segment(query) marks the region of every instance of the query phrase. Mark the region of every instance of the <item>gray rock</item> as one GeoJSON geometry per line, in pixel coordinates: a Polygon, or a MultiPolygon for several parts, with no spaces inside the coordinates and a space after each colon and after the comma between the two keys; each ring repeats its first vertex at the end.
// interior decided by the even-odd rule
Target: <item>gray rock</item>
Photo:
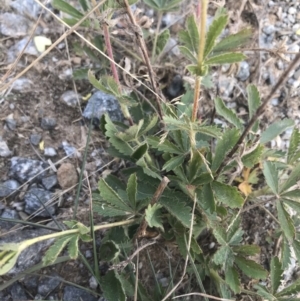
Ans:
{"type": "Polygon", "coordinates": [[[9,176],[17,180],[22,183],[32,179],[37,181],[41,179],[45,174],[45,168],[49,167],[48,166],[48,164],[41,161],[29,159],[28,158],[16,157],[12,157],[11,160],[11,164],[9,172],[9,176]]]}
{"type": "Polygon", "coordinates": [[[57,288],[57,286],[61,283],[59,275],[57,273],[53,273],[48,277],[42,277],[42,278],[39,283],[38,288],[38,293],[44,297],[50,293],[57,288]]]}
{"type": "Polygon", "coordinates": [[[10,2],[10,6],[17,12],[21,15],[24,15],[25,17],[28,15],[35,19],[37,18],[39,13],[41,9],[41,7],[36,1],[32,0],[16,0],[10,2]]]}
{"type": "Polygon", "coordinates": [[[96,290],[97,286],[98,288],[98,283],[95,277],[93,275],[89,280],[89,285],[91,289],[96,290]]]}
{"type": "Polygon", "coordinates": [[[42,183],[44,187],[48,190],[50,190],[56,185],[57,185],[58,182],[57,177],[56,175],[52,175],[48,177],[42,179],[42,183]]]}
{"type": "Polygon", "coordinates": [[[12,155],[13,154],[9,149],[5,141],[2,140],[2,139],[0,135],[0,157],[8,157],[12,155]]]}
{"type": "Polygon", "coordinates": [[[26,92],[31,89],[32,89],[33,83],[32,81],[24,77],[22,77],[13,82],[12,89],[15,91],[22,92],[26,92]]]}
{"type": "Polygon", "coordinates": [[[85,109],[83,113],[83,117],[90,120],[93,119],[93,123],[95,124],[99,124],[100,118],[106,113],[108,113],[110,117],[113,121],[122,121],[123,119],[123,115],[120,109],[120,105],[119,105],[118,101],[113,95],[107,94],[101,91],[97,91],[91,96],[85,109]]]}
{"type": "MultiPolygon", "coordinates": [[[[16,210],[11,210],[13,209],[6,208],[1,215],[1,218],[12,219],[19,219],[19,216],[16,210]]],[[[15,224],[14,222],[4,221],[0,221],[0,228],[3,230],[7,230],[13,227],[15,224]]],[[[1,239],[2,241],[2,238],[1,239]]]]}
{"type": "Polygon", "coordinates": [[[7,118],[6,120],[6,124],[9,129],[13,131],[16,129],[17,124],[15,120],[10,118],[7,118]]]}
{"type": "Polygon", "coordinates": [[[249,77],[250,75],[250,71],[249,64],[245,61],[244,61],[240,63],[240,67],[239,71],[237,75],[237,78],[242,81],[246,81],[249,77]]]}
{"type": "Polygon", "coordinates": [[[56,124],[56,119],[54,118],[48,117],[44,117],[46,118],[42,118],[41,123],[41,127],[45,130],[53,130],[55,128],[56,124]]]}
{"type": "Polygon", "coordinates": [[[33,56],[37,56],[40,54],[39,53],[36,48],[34,43],[31,39],[28,44],[27,46],[27,44],[29,37],[25,37],[9,48],[7,55],[7,62],[10,63],[14,62],[18,55],[22,52],[25,54],[31,55],[33,56]],[[26,49],[25,47],[26,45],[26,49]]]}
{"type": "Polygon", "coordinates": [[[19,283],[14,283],[10,288],[10,293],[13,301],[19,301],[28,300],[28,298],[24,289],[19,283]]]}
{"type": "Polygon", "coordinates": [[[219,82],[218,80],[220,94],[224,97],[229,97],[232,93],[236,83],[236,80],[237,79],[222,75],[219,78],[219,82]]]}
{"type": "Polygon", "coordinates": [[[291,15],[293,15],[297,13],[297,9],[295,7],[291,7],[288,9],[288,13],[291,15]]]}
{"type": "Polygon", "coordinates": [[[29,31],[29,27],[31,22],[26,18],[22,16],[12,13],[7,12],[1,15],[0,16],[0,34],[14,38],[16,38],[21,37],[27,35],[29,31]]]}
{"type": "Polygon", "coordinates": [[[84,300],[93,301],[98,301],[98,298],[95,297],[89,293],[84,290],[80,289],[76,287],[70,286],[65,286],[64,291],[63,300],[66,301],[80,301],[84,300]]]}
{"type": "Polygon", "coordinates": [[[32,291],[36,291],[37,288],[39,283],[39,276],[35,275],[29,276],[29,275],[25,277],[24,277],[23,281],[24,287],[28,290],[32,292],[32,291]]]}
{"type": "Polygon", "coordinates": [[[180,75],[176,75],[172,80],[171,84],[170,85],[167,89],[168,96],[172,98],[175,98],[179,96],[183,93],[183,81],[181,76],[180,75]]]}
{"type": "Polygon", "coordinates": [[[42,138],[43,137],[39,134],[31,134],[30,137],[30,141],[33,145],[38,146],[42,138]]]}
{"type": "Polygon", "coordinates": [[[56,150],[52,147],[46,147],[44,150],[44,155],[47,156],[52,157],[57,155],[57,154],[56,150]]]}
{"type": "Polygon", "coordinates": [[[64,141],[62,142],[62,146],[67,156],[71,158],[75,158],[78,157],[78,159],[81,155],[74,146],[70,145],[68,142],[64,141]]]}
{"type": "Polygon", "coordinates": [[[267,25],[262,28],[262,30],[265,34],[270,35],[274,33],[276,29],[275,30],[275,26],[270,24],[271,25],[267,25]]]}
{"type": "Polygon", "coordinates": [[[68,106],[71,107],[75,108],[78,104],[78,99],[80,99],[80,96],[74,91],[70,90],[65,92],[61,95],[60,100],[68,106]]]}
{"type": "Polygon", "coordinates": [[[50,203],[50,201],[52,197],[52,193],[46,190],[39,188],[32,188],[25,194],[24,199],[25,203],[25,207],[24,211],[29,214],[35,213],[38,209],[38,213],[35,215],[37,216],[44,217],[48,217],[54,214],[55,214],[55,207],[52,205],[47,205],[45,204],[50,203]],[[46,206],[47,210],[47,212],[44,208],[46,206]]]}
{"type": "Polygon", "coordinates": [[[20,187],[20,184],[15,180],[8,180],[0,184],[0,197],[6,197],[15,191],[20,187]]]}

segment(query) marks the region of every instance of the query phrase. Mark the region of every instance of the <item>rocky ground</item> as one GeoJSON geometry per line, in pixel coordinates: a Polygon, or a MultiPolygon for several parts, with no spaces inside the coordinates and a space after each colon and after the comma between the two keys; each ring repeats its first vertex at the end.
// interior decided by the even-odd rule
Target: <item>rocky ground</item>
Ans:
{"type": "MultiPolygon", "coordinates": [[[[54,220],[58,222],[71,219],[80,170],[82,166],[93,108],[97,110],[93,118],[95,123],[105,111],[113,118],[122,121],[122,115],[115,97],[94,90],[87,80],[80,77],[82,70],[92,68],[107,68],[108,64],[99,54],[91,53],[83,47],[84,43],[73,34],[61,42],[46,56],[10,85],[5,85],[34,61],[41,53],[37,48],[38,38],[34,40],[28,37],[48,37],[54,42],[66,29],[47,12],[43,11],[38,3],[33,0],[0,0],[0,186],[0,242],[14,242],[50,233],[50,230],[10,223],[5,218],[36,222],[55,228],[54,220]],[[33,34],[33,29],[41,13],[41,17],[33,34]],[[15,63],[21,52],[21,58],[15,63]]],[[[254,33],[252,41],[246,51],[249,59],[238,66],[224,66],[213,71],[212,77],[228,107],[236,109],[242,118],[246,108],[245,88],[248,83],[256,83],[262,96],[266,95],[279,76],[300,49],[300,0],[280,1],[248,0],[238,1],[226,0],[226,6],[232,19],[226,33],[233,33],[246,26],[251,27],[254,33]]],[[[101,296],[96,294],[97,284],[79,261],[61,264],[32,274],[13,283],[9,282],[12,277],[40,262],[43,253],[50,241],[33,246],[23,253],[14,269],[6,276],[0,278],[0,299],[8,301],[39,299],[72,301],[81,300],[100,300],[101,296]],[[91,292],[72,286],[66,280],[88,288],[91,292]]],[[[155,69],[160,78],[171,83],[166,89],[172,97],[173,90],[179,91],[178,82],[190,79],[182,67],[176,67],[181,60],[175,36],[184,23],[185,16],[192,10],[185,9],[183,13],[165,13],[161,25],[170,27],[173,34],[159,63],[155,69]],[[166,73],[161,70],[168,70],[168,80],[165,80],[166,73]]],[[[299,122],[300,67],[291,73],[287,83],[272,100],[263,117],[266,124],[286,116],[299,122]]],[[[97,127],[93,127],[88,150],[84,176],[88,178],[92,190],[96,190],[98,181],[102,174],[114,171],[121,167],[106,154],[106,143],[97,127]]],[[[262,263],[268,264],[273,245],[267,244],[268,232],[272,227],[272,220],[263,214],[261,209],[249,210],[244,226],[249,240],[261,245],[264,250],[262,263]],[[257,227],[252,226],[255,218],[257,227]]],[[[79,197],[79,218],[84,221],[88,216],[90,197],[88,183],[85,178],[79,197]]],[[[123,49],[118,49],[115,54],[117,63],[130,62],[134,70],[134,58],[123,49]]],[[[154,21],[149,30],[156,28],[156,13],[138,2],[145,18],[154,21]]],[[[211,89],[202,104],[201,113],[207,117],[212,107],[208,96],[213,97],[216,89],[211,89]]],[[[272,142],[274,146],[286,148],[291,132],[287,131],[282,137],[272,142]]],[[[88,245],[83,245],[81,251],[88,259],[92,256],[88,245]]],[[[117,42],[121,31],[117,30],[113,37],[117,42]]],[[[42,1],[55,13],[49,1],[42,1]]],[[[187,7],[194,8],[190,0],[187,7]]],[[[224,123],[216,118],[216,123],[224,123]]],[[[211,2],[212,12],[215,6],[211,2]]],[[[125,75],[122,80],[126,83],[125,75]]]]}

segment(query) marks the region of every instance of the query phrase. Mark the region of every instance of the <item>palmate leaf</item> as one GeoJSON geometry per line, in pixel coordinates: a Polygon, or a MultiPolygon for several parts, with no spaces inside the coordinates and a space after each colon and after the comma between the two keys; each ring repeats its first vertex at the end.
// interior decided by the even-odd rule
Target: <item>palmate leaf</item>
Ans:
{"type": "Polygon", "coordinates": [[[247,91],[248,97],[247,97],[249,112],[249,119],[251,119],[259,107],[261,103],[261,99],[257,88],[255,85],[251,84],[249,86],[248,84],[247,91]]]}
{"type": "Polygon", "coordinates": [[[213,65],[228,64],[237,63],[243,61],[247,58],[244,54],[240,53],[224,53],[220,54],[207,58],[204,62],[205,65],[210,65],[215,66],[213,65]]]}
{"type": "Polygon", "coordinates": [[[154,204],[154,205],[149,204],[147,209],[145,211],[145,219],[150,227],[154,227],[159,228],[163,231],[164,231],[162,219],[161,215],[161,211],[162,205],[158,204],[154,204]]]}
{"type": "Polygon", "coordinates": [[[125,301],[126,297],[124,289],[117,273],[113,270],[106,272],[105,276],[101,277],[100,280],[101,289],[103,292],[105,298],[109,301],[125,301]]]}
{"type": "Polygon", "coordinates": [[[224,132],[224,133],[221,140],[220,138],[217,142],[214,159],[213,160],[212,165],[211,167],[212,171],[216,171],[225,159],[226,155],[232,148],[236,143],[239,137],[239,133],[240,133],[238,129],[229,129],[224,132]]]}
{"type": "Polygon", "coordinates": [[[218,97],[214,99],[215,105],[215,107],[218,114],[224,118],[233,125],[240,130],[244,129],[243,128],[242,122],[237,116],[235,112],[228,108],[226,106],[222,100],[222,99],[218,97]]]}
{"type": "Polygon", "coordinates": [[[71,259],[76,259],[78,256],[79,246],[78,248],[79,235],[75,235],[77,236],[73,236],[69,242],[68,247],[68,252],[71,259]]]}
{"type": "Polygon", "coordinates": [[[235,258],[235,262],[240,269],[241,269],[244,274],[251,278],[258,279],[266,279],[268,273],[262,266],[251,260],[247,259],[244,258],[240,256],[236,256],[235,258]]]}
{"type": "Polygon", "coordinates": [[[135,173],[133,174],[131,174],[128,180],[126,192],[127,192],[128,200],[132,208],[135,209],[136,207],[137,188],[137,178],[135,173]]]}
{"type": "Polygon", "coordinates": [[[277,298],[286,296],[290,296],[294,294],[296,294],[300,292],[300,279],[298,279],[290,285],[279,292],[280,293],[275,294],[275,295],[277,298]]]}
{"type": "Polygon", "coordinates": [[[287,162],[288,164],[292,164],[300,158],[300,154],[299,150],[300,144],[300,132],[295,126],[294,128],[291,137],[289,141],[289,145],[287,157],[287,162]]]}
{"type": "Polygon", "coordinates": [[[274,194],[277,195],[278,193],[278,182],[279,184],[278,175],[278,171],[273,163],[269,161],[265,161],[267,162],[264,162],[263,173],[266,180],[267,184],[271,189],[274,194]]]}
{"type": "Polygon", "coordinates": [[[244,200],[238,191],[237,188],[232,186],[228,185],[215,181],[210,185],[212,185],[212,189],[217,200],[222,203],[230,207],[231,208],[239,208],[243,205],[244,201],[244,200]]]}
{"type": "Polygon", "coordinates": [[[57,258],[61,252],[62,252],[65,247],[74,236],[78,236],[78,234],[73,234],[71,235],[66,235],[56,239],[55,241],[49,248],[46,252],[43,258],[43,264],[46,265],[52,264],[57,258]]]}
{"type": "Polygon", "coordinates": [[[71,5],[65,1],[61,0],[53,0],[51,4],[52,4],[53,8],[54,8],[67,14],[75,18],[79,19],[83,17],[84,16],[81,12],[76,9],[71,5]]]}
{"type": "Polygon", "coordinates": [[[244,29],[237,33],[226,37],[216,44],[212,51],[215,55],[215,53],[228,52],[232,50],[236,50],[238,47],[242,46],[248,42],[252,36],[252,31],[249,27],[248,29],[244,29]]]}
{"type": "Polygon", "coordinates": [[[281,199],[284,203],[285,204],[292,208],[293,209],[299,214],[300,214],[300,202],[298,201],[289,200],[282,197],[281,199]]]}
{"type": "Polygon", "coordinates": [[[288,128],[292,127],[295,124],[294,120],[290,119],[285,119],[278,121],[269,126],[261,135],[260,143],[266,143],[270,141],[275,138],[282,133],[288,128]]]}
{"type": "Polygon", "coordinates": [[[280,223],[281,228],[283,231],[286,237],[289,241],[293,241],[293,240],[295,236],[295,228],[292,220],[290,216],[284,207],[281,201],[280,200],[276,200],[276,204],[278,215],[278,219],[280,223]]]}
{"type": "Polygon", "coordinates": [[[180,155],[184,154],[184,151],[179,148],[179,147],[168,140],[166,140],[161,143],[160,144],[160,140],[158,137],[150,136],[151,137],[147,137],[147,141],[152,147],[156,148],[160,151],[167,153],[175,154],[180,155]]]}
{"type": "Polygon", "coordinates": [[[206,38],[204,53],[204,59],[209,55],[213,48],[215,44],[215,42],[217,38],[221,33],[225,27],[228,21],[228,16],[226,15],[220,15],[219,17],[215,18],[209,28],[207,33],[206,38]]]}
{"type": "Polygon", "coordinates": [[[242,157],[242,162],[246,168],[251,168],[261,160],[261,156],[262,156],[264,150],[264,146],[260,144],[260,145],[257,146],[256,149],[242,157]]]}
{"type": "Polygon", "coordinates": [[[282,270],[281,264],[277,256],[276,256],[272,258],[270,267],[271,273],[270,273],[272,293],[274,295],[277,291],[278,288],[280,284],[281,278],[282,272],[283,274],[283,268],[282,270]]]}
{"type": "Polygon", "coordinates": [[[192,51],[191,53],[191,50],[184,46],[179,46],[179,49],[184,56],[189,60],[190,60],[190,62],[197,66],[198,61],[196,57],[192,51]]]}
{"type": "Polygon", "coordinates": [[[165,29],[162,33],[158,35],[156,47],[156,55],[159,55],[164,49],[170,37],[170,32],[168,29],[166,31],[165,29]]]}
{"type": "Polygon", "coordinates": [[[192,15],[187,18],[186,25],[186,30],[179,32],[179,40],[183,45],[194,53],[196,54],[198,53],[199,39],[199,34],[198,27],[196,23],[194,15],[192,15]]]}
{"type": "Polygon", "coordinates": [[[229,246],[225,245],[224,245],[220,247],[214,255],[213,258],[213,260],[216,264],[226,268],[227,269],[228,267],[232,267],[234,262],[234,254],[232,250],[229,246]]]}
{"type": "Polygon", "coordinates": [[[281,185],[279,190],[281,194],[282,193],[285,192],[295,185],[297,184],[297,183],[300,179],[300,163],[298,163],[292,170],[287,180],[281,185]]]}
{"type": "Polygon", "coordinates": [[[241,291],[239,277],[237,270],[233,267],[227,267],[225,273],[225,280],[226,282],[235,294],[241,293],[239,292],[241,291]]]}
{"type": "Polygon", "coordinates": [[[163,205],[170,214],[172,215],[186,227],[190,227],[191,215],[191,208],[186,204],[185,199],[187,202],[187,197],[181,193],[176,191],[168,191],[163,194],[159,200],[159,204],[163,205]]]}
{"type": "Polygon", "coordinates": [[[114,207],[119,210],[123,210],[125,212],[131,212],[132,210],[127,204],[124,200],[123,201],[117,193],[117,192],[112,189],[106,182],[104,179],[101,179],[99,183],[99,189],[101,197],[108,203],[112,205],[114,207]]]}

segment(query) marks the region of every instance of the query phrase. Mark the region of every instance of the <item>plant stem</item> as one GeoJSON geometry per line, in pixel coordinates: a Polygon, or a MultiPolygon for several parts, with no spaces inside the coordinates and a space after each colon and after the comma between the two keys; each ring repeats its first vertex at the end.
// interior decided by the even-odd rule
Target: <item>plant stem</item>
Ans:
{"type": "Polygon", "coordinates": [[[154,61],[156,51],[156,47],[159,33],[162,19],[162,13],[160,10],[158,13],[158,17],[156,30],[153,44],[151,60],[152,60],[153,63],[154,61]]]}
{"type": "MultiPolygon", "coordinates": [[[[204,51],[205,47],[206,29],[207,11],[208,1],[206,0],[199,0],[199,6],[201,1],[200,25],[200,36],[198,48],[198,64],[199,68],[201,68],[203,61],[204,51]]],[[[194,100],[192,116],[192,122],[195,122],[197,118],[199,102],[200,90],[201,82],[201,78],[200,76],[196,78],[196,81],[194,95],[194,100]]]]}
{"type": "MultiPolygon", "coordinates": [[[[205,44],[206,27],[207,11],[207,0],[199,0],[199,6],[201,1],[200,23],[200,38],[198,52],[198,64],[199,68],[201,68],[203,61],[204,50],[205,44]]],[[[197,118],[199,102],[200,91],[201,83],[201,76],[198,76],[196,79],[194,97],[194,101],[192,117],[192,122],[195,122],[197,118]]]]}

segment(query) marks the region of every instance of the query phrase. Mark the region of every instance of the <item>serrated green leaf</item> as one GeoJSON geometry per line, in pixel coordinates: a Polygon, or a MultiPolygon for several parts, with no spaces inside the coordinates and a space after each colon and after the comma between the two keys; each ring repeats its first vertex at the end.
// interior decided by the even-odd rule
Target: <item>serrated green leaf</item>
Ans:
{"type": "Polygon", "coordinates": [[[112,76],[105,76],[100,79],[105,83],[105,84],[108,88],[111,93],[112,94],[116,96],[118,96],[120,94],[119,90],[119,86],[118,84],[112,76]]]}
{"type": "Polygon", "coordinates": [[[78,229],[80,234],[86,234],[90,232],[90,229],[86,226],[80,222],[78,222],[77,221],[76,226],[78,229]]]}
{"type": "Polygon", "coordinates": [[[215,105],[215,106],[217,113],[240,130],[244,129],[243,128],[242,122],[237,116],[235,112],[228,108],[226,106],[222,100],[222,99],[218,97],[214,99],[215,105]]]}
{"type": "Polygon", "coordinates": [[[238,191],[236,187],[231,186],[215,181],[210,185],[212,185],[212,189],[217,200],[222,203],[229,206],[231,208],[239,208],[243,205],[244,201],[244,200],[241,195],[238,191]]]}
{"type": "Polygon", "coordinates": [[[233,266],[234,260],[234,255],[231,248],[229,246],[225,245],[223,246],[221,246],[214,255],[213,257],[213,261],[218,265],[223,266],[221,267],[225,266],[226,268],[231,267],[233,266]]]}
{"type": "Polygon", "coordinates": [[[286,129],[291,127],[295,125],[294,120],[290,119],[284,119],[271,124],[261,135],[260,143],[266,143],[272,140],[285,131],[286,129]]]}
{"type": "Polygon", "coordinates": [[[210,57],[204,61],[204,64],[207,65],[212,65],[229,64],[241,62],[247,58],[244,54],[240,53],[225,53],[221,54],[210,57]]]}
{"type": "Polygon", "coordinates": [[[293,209],[299,214],[300,214],[300,202],[298,201],[289,200],[282,197],[281,198],[281,199],[284,203],[285,204],[287,205],[293,209]]]}
{"type": "MultiPolygon", "coordinates": [[[[191,51],[191,50],[184,46],[179,46],[179,49],[182,54],[189,60],[191,60],[189,61],[195,65],[193,66],[197,66],[198,61],[196,57],[191,51]]],[[[190,69],[189,71],[192,73],[190,69]]]]}
{"type": "Polygon", "coordinates": [[[292,241],[294,239],[295,235],[295,228],[293,224],[293,222],[290,216],[284,207],[281,201],[277,199],[276,204],[278,215],[278,219],[280,223],[281,228],[283,231],[286,237],[289,241],[292,241]]]}
{"type": "Polygon", "coordinates": [[[282,250],[281,257],[282,267],[284,270],[288,268],[288,267],[291,262],[292,261],[290,261],[292,257],[291,256],[291,249],[288,240],[284,237],[283,236],[282,246],[282,250]]]}
{"type": "Polygon", "coordinates": [[[159,142],[159,138],[157,137],[148,137],[147,140],[151,146],[155,147],[156,148],[160,151],[167,153],[169,153],[181,155],[184,153],[181,149],[174,144],[168,140],[166,140],[161,143],[159,142]]]}
{"type": "Polygon", "coordinates": [[[268,291],[264,286],[257,284],[256,283],[253,287],[257,290],[257,294],[261,296],[264,300],[275,301],[277,300],[276,297],[275,298],[272,294],[271,295],[268,291]]]}
{"type": "Polygon", "coordinates": [[[55,241],[49,248],[46,252],[43,258],[43,264],[46,265],[52,264],[57,258],[71,239],[73,238],[74,234],[72,235],[66,235],[56,239],[55,241]]]}
{"type": "Polygon", "coordinates": [[[237,270],[233,267],[227,267],[225,273],[225,280],[226,282],[234,293],[237,294],[239,294],[241,290],[240,285],[239,276],[237,270]]]}
{"type": "Polygon", "coordinates": [[[128,180],[126,192],[127,192],[128,199],[131,206],[134,210],[136,208],[136,204],[137,188],[137,180],[136,173],[132,174],[131,174],[128,180]]]}
{"type": "Polygon", "coordinates": [[[187,65],[186,68],[192,75],[199,76],[204,76],[204,75],[201,68],[200,69],[199,65],[195,65],[191,64],[189,65],[187,65]]]}
{"type": "Polygon", "coordinates": [[[244,29],[237,33],[232,35],[230,35],[218,42],[213,49],[213,53],[227,52],[233,50],[235,50],[249,41],[252,36],[252,31],[249,27],[248,29],[244,29]]]}
{"type": "Polygon", "coordinates": [[[251,84],[249,85],[248,85],[247,89],[248,99],[247,97],[249,112],[249,118],[251,119],[259,107],[261,103],[261,99],[259,93],[259,92],[256,86],[252,84],[251,84]]]}
{"type": "Polygon", "coordinates": [[[262,266],[251,260],[247,259],[244,258],[240,256],[236,256],[235,258],[235,262],[240,269],[241,269],[244,274],[251,278],[258,279],[266,279],[268,273],[262,266]]]}
{"type": "Polygon", "coordinates": [[[227,238],[229,239],[228,244],[232,246],[237,245],[238,245],[242,242],[243,238],[244,230],[243,232],[242,228],[239,228],[227,238]]]}
{"type": "Polygon", "coordinates": [[[79,19],[83,17],[84,15],[79,11],[73,7],[73,6],[66,2],[62,0],[53,0],[51,4],[52,4],[53,8],[54,8],[67,14],[75,18],[79,19]]]}
{"type": "Polygon", "coordinates": [[[264,146],[260,144],[260,145],[257,146],[256,149],[249,153],[243,156],[241,160],[245,167],[250,168],[251,168],[260,161],[264,150],[264,146]]]}
{"type": "Polygon", "coordinates": [[[131,159],[132,158],[136,160],[139,160],[147,153],[148,149],[148,145],[149,144],[145,143],[141,145],[135,150],[134,151],[131,155],[131,159]]]}
{"type": "Polygon", "coordinates": [[[200,157],[200,152],[196,151],[197,152],[194,152],[192,157],[188,163],[187,168],[187,172],[186,172],[189,182],[192,182],[195,177],[201,173],[201,168],[203,165],[203,161],[201,155],[200,157]]]}
{"type": "Polygon", "coordinates": [[[139,135],[142,135],[146,133],[151,130],[151,129],[157,125],[158,121],[158,116],[156,115],[152,115],[154,116],[151,116],[147,118],[145,118],[143,125],[140,131],[139,130],[139,135]]]}
{"type": "Polygon", "coordinates": [[[215,42],[217,38],[221,33],[225,27],[228,21],[228,16],[226,15],[222,15],[217,18],[215,18],[209,28],[207,33],[206,38],[204,53],[204,59],[209,55],[215,45],[215,42]]]}
{"type": "Polygon", "coordinates": [[[160,208],[161,210],[162,206],[163,205],[158,204],[154,204],[154,205],[149,204],[147,209],[145,211],[145,219],[150,227],[154,227],[159,228],[163,231],[164,231],[163,224],[161,214],[160,208]]]}
{"type": "Polygon", "coordinates": [[[90,83],[97,89],[106,93],[111,93],[110,90],[105,87],[105,85],[104,85],[99,81],[98,81],[90,69],[88,72],[88,78],[90,83]]]}
{"type": "Polygon", "coordinates": [[[163,165],[162,170],[166,170],[168,173],[171,169],[172,170],[177,167],[177,166],[182,164],[184,161],[185,157],[184,155],[181,155],[173,157],[169,160],[163,165]]]}
{"type": "Polygon", "coordinates": [[[297,184],[297,183],[300,179],[300,163],[298,163],[292,170],[288,178],[281,186],[279,192],[280,190],[280,194],[281,193],[285,192],[292,187],[297,184]]]}
{"type": "Polygon", "coordinates": [[[159,200],[159,204],[163,205],[170,214],[172,215],[186,227],[190,227],[191,213],[191,208],[189,207],[185,201],[187,197],[184,195],[178,192],[173,191],[173,192],[169,191],[168,193],[164,193],[159,200]]]}
{"type": "Polygon", "coordinates": [[[145,4],[156,10],[161,12],[165,12],[179,8],[178,7],[178,6],[182,0],[162,0],[156,1],[158,0],[144,0],[145,4]]]}
{"type": "Polygon", "coordinates": [[[208,211],[208,212],[212,213],[216,211],[216,206],[213,194],[210,184],[205,184],[201,190],[199,189],[196,190],[197,196],[197,200],[199,204],[203,209],[208,211]]]}
{"type": "Polygon", "coordinates": [[[129,142],[135,140],[138,136],[138,134],[143,125],[144,121],[145,120],[140,120],[138,124],[135,124],[131,126],[123,132],[116,133],[116,137],[117,137],[126,142],[129,142]]]}
{"type": "Polygon", "coordinates": [[[118,275],[117,274],[114,270],[110,270],[112,271],[108,271],[103,277],[100,278],[101,291],[102,289],[105,298],[109,301],[125,301],[126,297],[124,289],[118,275]]]}
{"type": "Polygon", "coordinates": [[[290,296],[294,294],[296,294],[300,292],[300,279],[297,280],[287,287],[285,288],[275,295],[278,299],[278,297],[290,296]]]}
{"type": "Polygon", "coordinates": [[[102,261],[112,261],[118,257],[120,253],[120,249],[118,245],[113,241],[112,240],[108,240],[101,244],[99,252],[99,259],[102,261]]]}
{"type": "Polygon", "coordinates": [[[211,173],[206,172],[202,172],[200,176],[196,177],[191,183],[191,185],[198,186],[200,186],[208,184],[212,182],[213,181],[213,177],[212,177],[211,173]]]}
{"type": "Polygon", "coordinates": [[[270,292],[274,295],[277,291],[280,284],[281,278],[283,271],[281,267],[281,264],[277,256],[276,256],[272,258],[270,268],[270,273],[271,285],[272,291],[270,292]]]}
{"type": "Polygon", "coordinates": [[[299,263],[300,261],[300,242],[298,240],[294,240],[292,243],[292,246],[296,257],[299,263]]]}
{"type": "Polygon", "coordinates": [[[215,151],[215,155],[211,167],[212,171],[216,171],[223,162],[225,159],[227,153],[231,150],[238,140],[239,138],[240,131],[237,129],[229,129],[224,132],[222,139],[218,139],[215,151]]]}
{"type": "Polygon", "coordinates": [[[164,49],[170,37],[170,33],[168,29],[166,29],[159,35],[158,35],[157,39],[156,50],[155,48],[156,55],[159,55],[164,49]]]}
{"type": "Polygon", "coordinates": [[[186,47],[196,54],[198,53],[199,39],[199,33],[198,28],[194,15],[192,15],[187,18],[186,25],[186,30],[184,31],[179,32],[178,37],[179,37],[179,41],[186,47]]]}
{"type": "Polygon", "coordinates": [[[78,252],[79,248],[78,245],[79,235],[75,235],[77,236],[73,236],[70,240],[68,246],[68,252],[71,259],[76,259],[78,256],[78,252]]]}
{"type": "Polygon", "coordinates": [[[79,0],[79,2],[84,11],[87,11],[89,8],[89,6],[86,0],[79,0]]]}
{"type": "Polygon", "coordinates": [[[92,241],[92,237],[88,234],[79,234],[80,239],[84,242],[88,242],[92,241]]]}
{"type": "Polygon", "coordinates": [[[277,195],[278,193],[278,171],[276,168],[275,164],[269,161],[265,161],[267,162],[264,162],[263,173],[266,180],[267,184],[271,189],[274,194],[277,195]]]}
{"type": "Polygon", "coordinates": [[[300,155],[299,154],[300,138],[300,134],[299,130],[295,127],[294,128],[291,137],[289,141],[289,145],[287,157],[287,162],[288,164],[292,164],[299,159],[300,155]]]}
{"type": "Polygon", "coordinates": [[[218,243],[222,245],[226,245],[227,243],[227,236],[224,228],[218,227],[220,226],[213,225],[213,233],[218,243]]]}
{"type": "Polygon", "coordinates": [[[133,210],[125,203],[127,202],[123,201],[117,193],[117,192],[112,189],[106,182],[104,179],[101,179],[99,183],[99,189],[101,197],[107,202],[109,203],[116,208],[116,209],[125,211],[126,212],[130,212],[133,210]]]}
{"type": "Polygon", "coordinates": [[[116,137],[112,137],[108,139],[110,140],[109,141],[114,148],[119,152],[127,156],[132,156],[134,152],[132,148],[127,142],[123,141],[120,139],[116,137]]]}
{"type": "Polygon", "coordinates": [[[257,245],[241,245],[239,246],[233,246],[233,251],[239,255],[244,256],[253,256],[260,253],[261,248],[257,245]]]}

